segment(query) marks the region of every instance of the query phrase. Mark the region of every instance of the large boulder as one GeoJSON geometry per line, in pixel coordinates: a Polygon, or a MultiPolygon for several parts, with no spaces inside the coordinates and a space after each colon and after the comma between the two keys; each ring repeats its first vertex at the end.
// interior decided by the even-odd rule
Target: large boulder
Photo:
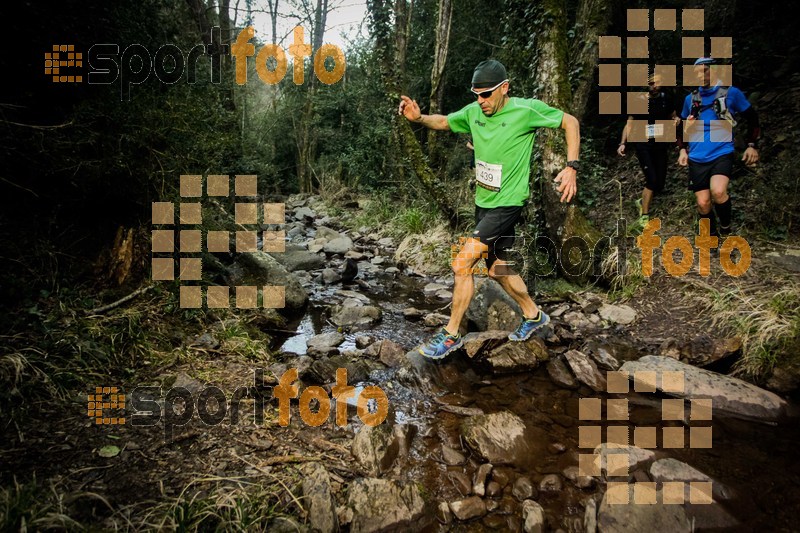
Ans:
{"type": "Polygon", "coordinates": [[[303,307],[308,299],[308,295],[298,279],[293,276],[290,272],[273,257],[262,251],[251,252],[238,254],[234,263],[230,268],[231,279],[237,285],[274,286],[283,286],[285,291],[285,307],[289,309],[298,309],[303,307]]]}
{"type": "Polygon", "coordinates": [[[693,532],[692,525],[683,508],[679,505],[662,504],[663,496],[660,490],[657,491],[644,483],[635,484],[637,490],[641,491],[643,497],[649,500],[655,500],[655,504],[648,505],[636,502],[632,493],[632,485],[623,484],[610,487],[605,494],[600,505],[597,523],[598,528],[601,533],[648,533],[666,531],[673,533],[693,532]]]}
{"type": "Polygon", "coordinates": [[[635,379],[634,373],[647,371],[656,373],[656,388],[667,394],[683,398],[712,398],[712,411],[761,422],[776,422],[786,416],[787,402],[775,394],[739,379],[695,367],[664,356],[645,356],[637,361],[628,361],[620,369],[635,379]],[[677,391],[677,387],[673,386],[674,380],[667,380],[670,386],[663,388],[662,377],[663,372],[673,372],[669,376],[683,375],[683,391],[677,391]]]}
{"type": "Polygon", "coordinates": [[[350,531],[354,533],[366,533],[380,531],[399,531],[412,528],[421,529],[430,523],[429,513],[425,513],[426,505],[420,486],[414,483],[402,483],[391,480],[371,478],[358,479],[351,483],[348,496],[348,506],[354,511],[350,531]]]}
{"type": "Polygon", "coordinates": [[[473,323],[478,330],[484,331],[489,329],[489,310],[492,304],[497,301],[502,301],[510,308],[521,317],[522,313],[518,305],[505,291],[497,282],[489,278],[485,278],[477,281],[474,296],[467,310],[466,316],[469,321],[473,323]]]}
{"type": "Polygon", "coordinates": [[[312,253],[303,247],[296,245],[287,245],[284,252],[272,252],[268,254],[275,259],[281,264],[290,272],[315,270],[323,267],[325,262],[325,257],[316,253],[312,253]]]}

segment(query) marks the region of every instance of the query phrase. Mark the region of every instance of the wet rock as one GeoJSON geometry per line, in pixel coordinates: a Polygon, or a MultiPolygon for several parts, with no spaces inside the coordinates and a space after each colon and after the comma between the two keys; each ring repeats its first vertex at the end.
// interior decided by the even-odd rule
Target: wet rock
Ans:
{"type": "Polygon", "coordinates": [[[316,255],[323,251],[324,245],[323,243],[312,243],[308,245],[308,251],[313,254],[316,255]]]}
{"type": "Polygon", "coordinates": [[[565,303],[564,303],[549,311],[548,313],[551,318],[557,318],[561,316],[570,309],[570,305],[565,303]]]}
{"type": "Polygon", "coordinates": [[[559,356],[557,357],[551,358],[547,365],[547,371],[550,378],[555,384],[568,389],[577,389],[580,385],[565,362],[563,356],[559,356]]]}
{"type": "Polygon", "coordinates": [[[350,250],[353,246],[352,240],[348,237],[340,237],[329,241],[323,246],[323,250],[328,254],[338,254],[343,255],[350,250]]]}
{"type": "Polygon", "coordinates": [[[384,264],[387,260],[385,257],[381,256],[375,256],[377,257],[373,257],[370,261],[371,264],[378,266],[384,264]]]}
{"type": "Polygon", "coordinates": [[[712,483],[712,490],[714,498],[728,500],[732,499],[734,495],[731,489],[700,471],[687,464],[672,458],[666,458],[655,461],[650,467],[650,474],[655,482],[673,481],[680,481],[687,482],[685,494],[685,501],[688,502],[690,498],[688,482],[696,481],[712,483]]]}
{"type": "Polygon", "coordinates": [[[562,443],[561,443],[555,442],[557,443],[552,443],[548,445],[548,451],[553,454],[560,454],[566,451],[566,446],[562,443]]]}
{"type": "Polygon", "coordinates": [[[381,362],[390,367],[401,367],[405,360],[405,349],[398,344],[388,339],[384,339],[371,345],[365,350],[364,354],[371,357],[375,357],[379,358],[381,362]]]}
{"type": "Polygon", "coordinates": [[[583,524],[585,533],[595,533],[597,529],[597,506],[596,502],[592,497],[586,503],[586,508],[585,508],[583,524]]]}
{"type": "Polygon", "coordinates": [[[386,423],[376,426],[363,426],[358,432],[352,442],[351,452],[355,458],[367,471],[372,477],[390,471],[392,465],[397,457],[399,449],[392,430],[386,423]]]}
{"type": "Polygon", "coordinates": [[[609,321],[616,324],[628,325],[634,322],[637,315],[634,309],[625,305],[619,305],[603,304],[598,311],[599,315],[605,320],[609,321]]]}
{"type": "Polygon", "coordinates": [[[467,496],[471,494],[472,486],[471,482],[468,476],[462,472],[458,471],[456,472],[448,472],[448,476],[455,487],[462,496],[467,496]]]}
{"type": "Polygon", "coordinates": [[[587,344],[587,353],[600,369],[616,371],[619,368],[620,364],[617,360],[606,347],[596,342],[593,341],[587,344]]]}
{"type": "Polygon", "coordinates": [[[509,342],[489,352],[487,356],[486,360],[491,367],[493,372],[498,373],[504,373],[517,372],[535,369],[541,361],[545,361],[549,359],[549,355],[543,340],[535,336],[524,342],[509,342]]]}
{"type": "Polygon", "coordinates": [[[424,317],[423,322],[426,326],[431,327],[435,327],[442,326],[446,325],[449,321],[449,316],[438,313],[429,313],[424,317]]]}
{"type": "Polygon", "coordinates": [[[502,493],[502,488],[498,482],[494,481],[490,481],[486,486],[486,496],[493,498],[500,496],[502,493]]]}
{"type": "Polygon", "coordinates": [[[340,289],[336,291],[337,295],[345,297],[346,301],[349,300],[354,300],[357,302],[351,302],[346,306],[357,306],[363,304],[370,304],[371,300],[365,295],[359,292],[351,290],[340,289]]]}
{"type": "Polygon", "coordinates": [[[599,371],[593,361],[583,353],[576,350],[570,350],[564,354],[568,364],[574,373],[578,380],[585,384],[597,392],[605,391],[606,387],[606,379],[603,373],[599,371]]]}
{"type": "Polygon", "coordinates": [[[328,355],[338,352],[337,348],[345,339],[344,335],[338,332],[329,332],[311,337],[306,341],[308,354],[312,356],[319,355],[328,355]]]}
{"type": "Polygon", "coordinates": [[[316,238],[324,239],[328,241],[343,237],[343,235],[337,231],[327,227],[323,226],[318,226],[316,229],[316,238]]]}
{"type": "Polygon", "coordinates": [[[289,309],[297,309],[303,307],[308,300],[308,296],[298,279],[293,276],[287,269],[271,256],[263,251],[258,250],[254,252],[236,254],[236,259],[230,270],[231,280],[237,285],[278,286],[283,286],[285,293],[285,307],[289,309]]]}
{"type": "Polygon", "coordinates": [[[473,496],[466,499],[450,502],[450,508],[452,512],[458,520],[465,521],[484,516],[487,513],[485,504],[481,498],[477,496],[473,496]]]}
{"type": "Polygon", "coordinates": [[[358,265],[355,260],[350,258],[346,258],[340,270],[341,280],[345,283],[349,283],[353,281],[358,276],[359,272],[358,265]]]}
{"type": "Polygon", "coordinates": [[[293,214],[294,218],[299,221],[303,221],[306,219],[315,219],[316,215],[313,210],[307,207],[302,207],[295,209],[293,214]]]}
{"type": "Polygon", "coordinates": [[[478,330],[485,331],[489,329],[489,309],[493,302],[498,301],[502,301],[518,315],[516,316],[522,316],[522,312],[518,305],[495,280],[487,278],[477,280],[474,296],[470,303],[466,314],[466,318],[475,325],[478,330]]]}
{"type": "MultiPolygon", "coordinates": [[[[645,505],[637,504],[629,494],[630,485],[624,484],[610,487],[605,494],[599,508],[597,524],[601,533],[651,533],[655,531],[666,531],[680,533],[692,531],[691,523],[684,510],[680,505],[645,505]],[[629,503],[619,503],[625,500],[629,503]]],[[[656,491],[643,484],[637,488],[646,493],[651,493],[656,491]]],[[[663,501],[661,494],[648,494],[648,497],[653,498],[657,503],[663,501]]]]}
{"type": "Polygon", "coordinates": [[[435,295],[438,291],[443,290],[448,290],[448,286],[436,283],[429,283],[424,286],[423,291],[426,296],[430,296],[435,295]]]}
{"type": "Polygon", "coordinates": [[[466,461],[466,457],[460,452],[446,445],[442,445],[442,458],[446,464],[451,465],[463,465],[466,461]]]}
{"type": "Polygon", "coordinates": [[[364,359],[360,359],[354,360],[344,355],[336,355],[334,356],[322,357],[313,362],[305,373],[300,374],[303,379],[307,379],[314,383],[330,383],[335,381],[337,369],[343,368],[347,370],[348,382],[352,383],[367,380],[371,368],[364,359]]]}
{"type": "Polygon", "coordinates": [[[545,527],[544,510],[540,504],[533,500],[525,500],[522,505],[523,529],[525,533],[542,533],[545,527]]]}
{"type": "Polygon", "coordinates": [[[488,328],[492,330],[513,331],[519,324],[521,320],[520,316],[516,313],[514,309],[505,302],[500,300],[492,302],[488,309],[488,328]]]}
{"type": "Polygon", "coordinates": [[[394,240],[390,237],[386,237],[378,239],[378,243],[380,246],[387,247],[393,247],[394,245],[394,240]]]}
{"type": "Polygon", "coordinates": [[[492,469],[493,465],[488,463],[479,466],[474,476],[472,489],[474,494],[478,496],[484,496],[486,491],[485,488],[486,481],[492,469]]]}
{"type": "Polygon", "coordinates": [[[404,308],[403,313],[404,317],[410,320],[421,319],[424,314],[424,312],[414,307],[404,308]]]}
{"type": "Polygon", "coordinates": [[[582,489],[591,488],[594,484],[594,478],[590,476],[580,475],[580,471],[578,466],[570,466],[563,470],[562,475],[577,487],[582,489]]]}
{"type": "MultiPolygon", "coordinates": [[[[497,514],[489,515],[483,517],[482,524],[488,528],[494,530],[505,530],[507,526],[507,521],[505,516],[497,514]]],[[[487,512],[488,510],[488,504],[487,506],[487,512]]]]}
{"type": "Polygon", "coordinates": [[[373,306],[337,306],[336,311],[331,317],[331,321],[338,326],[354,326],[367,327],[375,324],[381,320],[382,313],[380,308],[373,306]]]}
{"type": "Polygon", "coordinates": [[[562,490],[562,483],[560,477],[556,474],[548,474],[540,481],[539,486],[539,491],[543,493],[553,493],[558,492],[562,490]]]}
{"type": "Polygon", "coordinates": [[[565,323],[573,329],[581,329],[585,328],[591,324],[585,315],[579,311],[576,311],[565,314],[563,319],[565,323]]]}
{"type": "Polygon", "coordinates": [[[390,274],[398,274],[400,273],[400,269],[396,267],[389,267],[385,269],[385,273],[390,274]]]}
{"type": "Polygon", "coordinates": [[[305,376],[313,363],[314,363],[314,359],[306,355],[301,355],[285,363],[275,363],[269,367],[270,371],[276,378],[280,378],[288,369],[292,368],[297,369],[299,378],[305,376]]]}
{"type": "Polygon", "coordinates": [[[277,252],[269,253],[269,255],[286,268],[289,272],[293,272],[301,270],[308,271],[318,269],[324,267],[324,257],[296,245],[286,245],[285,252],[277,252]]]}
{"type": "MultiPolygon", "coordinates": [[[[490,500],[485,500],[485,502],[486,508],[488,513],[492,513],[498,509],[500,508],[500,503],[498,500],[494,499],[488,499],[490,500]]],[[[498,494],[499,497],[502,494],[498,494]]],[[[488,485],[487,488],[488,490],[488,485]]]]}
{"type": "Polygon", "coordinates": [[[348,496],[348,506],[353,509],[354,517],[351,526],[351,533],[364,533],[389,530],[399,530],[411,527],[423,529],[429,522],[425,519],[425,503],[418,484],[414,483],[401,483],[390,480],[369,478],[358,479],[351,483],[348,496]]]}
{"type": "Polygon", "coordinates": [[[352,259],[358,262],[367,259],[367,255],[359,251],[355,250],[350,250],[344,254],[344,257],[348,259],[352,259]]]}
{"type": "Polygon", "coordinates": [[[355,342],[356,348],[360,349],[364,349],[375,342],[376,340],[374,337],[365,335],[360,335],[355,337],[355,342]]]}
{"type": "Polygon", "coordinates": [[[716,339],[702,333],[681,347],[681,360],[697,366],[705,366],[728,357],[741,351],[742,346],[742,339],[738,337],[734,337],[725,339],[716,339]]]}
{"type": "Polygon", "coordinates": [[[335,502],[331,493],[330,478],[328,473],[323,466],[318,463],[310,463],[301,468],[304,475],[302,486],[304,500],[312,529],[325,533],[331,533],[338,530],[338,519],[335,506],[335,502]]]}
{"type": "Polygon", "coordinates": [[[508,332],[504,331],[495,331],[474,332],[465,335],[463,340],[464,344],[464,348],[467,354],[471,358],[480,357],[486,352],[508,342],[508,332]]]}
{"type": "Polygon", "coordinates": [[[518,416],[506,411],[476,416],[467,418],[461,425],[461,432],[468,445],[487,461],[496,464],[503,464],[516,463],[530,452],[529,444],[525,438],[525,424],[518,416]]]}
{"type": "Polygon", "coordinates": [[[787,405],[785,401],[775,394],[733,377],[722,375],[679,362],[667,357],[657,356],[645,356],[637,361],[628,361],[620,368],[631,375],[635,372],[646,371],[656,372],[658,389],[662,390],[661,373],[665,371],[676,372],[683,372],[683,392],[662,391],[670,395],[685,398],[712,398],[713,412],[721,412],[737,417],[764,422],[775,422],[785,416],[787,405]]]}
{"type": "Polygon", "coordinates": [[[450,505],[446,502],[440,502],[440,503],[437,509],[437,519],[440,523],[444,525],[448,525],[452,523],[453,519],[452,513],[450,510],[450,505]]]}
{"type": "Polygon", "coordinates": [[[435,296],[439,299],[444,300],[448,300],[452,299],[453,295],[452,291],[446,290],[440,290],[435,293],[435,296]]]}
{"type": "Polygon", "coordinates": [[[512,495],[519,501],[521,502],[528,499],[534,498],[538,496],[537,491],[532,482],[531,479],[526,476],[520,476],[515,480],[512,491],[512,495]]]}
{"type": "Polygon", "coordinates": [[[495,481],[500,485],[501,489],[507,486],[510,481],[513,477],[513,472],[510,468],[506,467],[498,467],[493,469],[492,478],[495,481]]]}
{"type": "Polygon", "coordinates": [[[611,443],[603,443],[594,449],[595,459],[595,464],[599,464],[602,470],[602,475],[607,475],[606,469],[607,465],[607,455],[611,454],[622,453],[628,455],[629,472],[645,466],[654,460],[656,454],[651,450],[645,449],[634,446],[628,446],[611,443]]]}

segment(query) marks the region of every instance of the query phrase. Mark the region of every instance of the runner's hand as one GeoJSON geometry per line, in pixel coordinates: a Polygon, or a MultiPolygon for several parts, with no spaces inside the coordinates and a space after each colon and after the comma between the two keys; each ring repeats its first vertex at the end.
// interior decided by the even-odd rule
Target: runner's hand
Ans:
{"type": "Polygon", "coordinates": [[[759,155],[757,150],[752,147],[748,147],[745,151],[743,155],[742,160],[745,164],[749,166],[753,166],[757,163],[759,159],[759,155]]]}
{"type": "Polygon", "coordinates": [[[405,116],[406,119],[413,122],[419,121],[421,114],[418,104],[413,100],[406,96],[401,96],[401,101],[398,110],[398,114],[405,116]]]}
{"type": "Polygon", "coordinates": [[[688,164],[688,155],[685,149],[681,149],[678,160],[678,164],[681,166],[687,166],[688,164]]]}
{"type": "Polygon", "coordinates": [[[623,156],[623,157],[627,154],[625,153],[626,149],[626,145],[624,144],[620,144],[618,147],[617,151],[618,155],[623,156]]]}
{"type": "Polygon", "coordinates": [[[576,185],[577,171],[571,167],[566,167],[555,177],[554,182],[561,184],[555,189],[562,194],[560,202],[564,203],[565,201],[569,203],[577,192],[577,183],[576,185]]]}

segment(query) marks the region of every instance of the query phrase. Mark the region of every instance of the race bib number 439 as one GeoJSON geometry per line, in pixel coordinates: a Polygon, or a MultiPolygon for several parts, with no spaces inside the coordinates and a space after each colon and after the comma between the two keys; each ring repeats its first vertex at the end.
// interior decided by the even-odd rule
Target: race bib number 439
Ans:
{"type": "Polygon", "coordinates": [[[476,160],[476,175],[477,185],[486,189],[494,191],[498,191],[501,189],[502,181],[502,165],[486,163],[480,160],[476,160]]]}

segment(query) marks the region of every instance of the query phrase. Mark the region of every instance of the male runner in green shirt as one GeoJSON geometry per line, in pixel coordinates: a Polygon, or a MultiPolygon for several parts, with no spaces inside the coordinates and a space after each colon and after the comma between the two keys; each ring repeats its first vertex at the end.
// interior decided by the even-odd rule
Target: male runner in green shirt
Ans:
{"type": "Polygon", "coordinates": [[[476,101],[449,115],[422,115],[418,103],[402,95],[398,111],[409,120],[432,129],[472,134],[476,167],[476,229],[460,250],[452,264],[455,277],[451,315],[446,327],[418,350],[422,355],[432,359],[440,359],[461,346],[464,340],[458,333],[460,324],[474,293],[472,268],[485,253],[489,277],[495,279],[521,307],[524,316],[521,325],[508,337],[512,341],[523,341],[549,322],[549,317],[539,309],[531,298],[521,277],[508,266],[503,253],[513,245],[514,227],[529,196],[530,160],[536,127],[561,128],[565,130],[567,146],[567,166],[555,177],[562,202],[569,202],[577,192],[576,180],[580,140],[578,119],[535,99],[508,97],[509,81],[504,65],[495,60],[487,60],[479,64],[474,71],[471,90],[478,97],[476,101]]]}

